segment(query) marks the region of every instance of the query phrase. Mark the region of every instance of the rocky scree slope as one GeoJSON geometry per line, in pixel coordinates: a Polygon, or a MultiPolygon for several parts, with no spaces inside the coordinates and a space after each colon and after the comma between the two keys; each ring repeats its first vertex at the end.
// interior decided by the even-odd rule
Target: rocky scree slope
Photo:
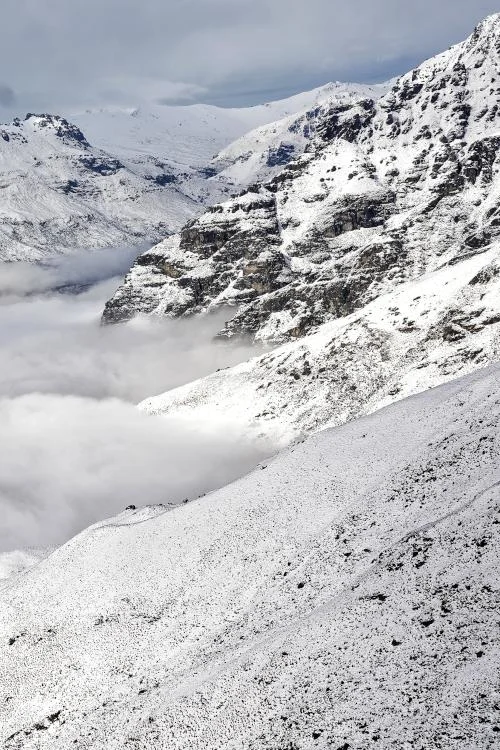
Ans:
{"type": "Polygon", "coordinates": [[[88,529],[28,571],[6,583],[0,591],[0,737],[6,750],[153,748],[228,750],[363,750],[367,748],[437,750],[490,750],[497,746],[500,727],[499,658],[497,637],[500,474],[500,368],[495,366],[301,442],[232,485],[170,511],[161,506],[132,510],[88,529]]]}
{"type": "MultiPolygon", "coordinates": [[[[238,197],[209,209],[203,216],[187,224],[177,236],[169,238],[141,256],[103,313],[105,323],[125,320],[140,312],[179,316],[210,310],[221,305],[233,305],[234,315],[221,334],[228,336],[243,334],[275,342],[290,340],[312,331],[326,321],[347,316],[401,283],[483,252],[498,234],[500,117],[498,99],[500,88],[500,14],[482,22],[470,38],[397,80],[391,90],[379,99],[362,97],[344,104],[336,102],[321,109],[312,139],[298,158],[289,161],[290,151],[277,149],[276,159],[285,163],[284,170],[264,184],[254,185],[238,197]]],[[[299,119],[301,130],[309,126],[299,119]]]]}
{"type": "Polygon", "coordinates": [[[230,415],[242,428],[283,442],[328,425],[337,425],[397,400],[470,372],[500,358],[500,245],[497,241],[457,263],[452,262],[410,281],[396,285],[393,291],[381,295],[360,310],[322,325],[315,332],[234,367],[221,370],[207,377],[143,402],[140,407],[151,413],[175,415],[180,418],[212,419],[219,414],[230,415]]]}

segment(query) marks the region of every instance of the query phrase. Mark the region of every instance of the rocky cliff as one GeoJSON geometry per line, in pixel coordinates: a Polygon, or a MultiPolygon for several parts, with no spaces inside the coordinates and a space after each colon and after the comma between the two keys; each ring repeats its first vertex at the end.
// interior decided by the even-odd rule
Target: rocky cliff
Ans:
{"type": "Polygon", "coordinates": [[[274,158],[282,162],[282,171],[263,184],[253,185],[236,198],[216,206],[140,258],[104,311],[103,320],[108,323],[125,320],[140,312],[177,316],[209,311],[221,305],[232,305],[233,313],[221,335],[246,335],[279,343],[305,335],[328,321],[348,316],[403,283],[485,251],[499,233],[499,174],[500,114],[497,100],[500,89],[500,16],[496,14],[479,25],[470,38],[400,78],[381,99],[360,96],[353,102],[335,102],[318,113],[313,135],[298,158],[290,159],[293,152],[274,143],[274,158]]]}
{"type": "Polygon", "coordinates": [[[500,359],[500,242],[456,263],[450,262],[437,270],[397,285],[393,291],[381,295],[361,309],[320,326],[315,332],[246,362],[143,402],[142,408],[151,413],[210,420],[215,413],[229,414],[247,431],[257,430],[280,441],[292,439],[330,424],[341,424],[397,400],[432,387],[500,359]]]}
{"type": "MultiPolygon", "coordinates": [[[[34,115],[0,126],[0,159],[2,166],[0,220],[0,260],[33,260],[78,248],[137,244],[144,241],[155,242],[180,229],[189,220],[203,213],[206,207],[240,191],[247,184],[263,174],[278,174],[282,168],[280,152],[261,155],[265,162],[272,162],[272,167],[246,161],[248,142],[240,137],[252,129],[251,143],[268,124],[285,116],[293,124],[309,113],[309,129],[293,137],[296,150],[299,154],[313,136],[315,122],[324,104],[333,100],[351,101],[364,87],[331,84],[284,100],[253,107],[234,109],[205,105],[181,106],[152,106],[148,109],[107,108],[59,116],[51,114],[34,115]],[[236,139],[229,152],[223,150],[236,139]],[[220,160],[213,157],[221,151],[220,160]]],[[[366,87],[375,95],[384,90],[379,87],[366,87]]]]}

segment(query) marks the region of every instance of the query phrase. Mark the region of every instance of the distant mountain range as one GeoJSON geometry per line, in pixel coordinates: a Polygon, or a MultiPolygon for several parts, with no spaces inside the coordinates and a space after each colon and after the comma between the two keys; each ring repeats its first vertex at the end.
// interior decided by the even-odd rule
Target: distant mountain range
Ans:
{"type": "MultiPolygon", "coordinates": [[[[0,181],[0,260],[35,260],[57,253],[67,253],[76,249],[138,244],[145,241],[155,242],[180,229],[186,221],[202,213],[207,206],[242,189],[250,181],[263,175],[261,164],[248,165],[244,175],[228,168],[231,161],[245,161],[249,145],[246,141],[234,145],[229,155],[220,151],[249,130],[304,109],[319,107],[334,97],[349,100],[363,87],[332,84],[279,102],[243,109],[227,109],[204,105],[177,107],[159,106],[148,109],[100,109],[65,115],[31,115],[0,127],[0,162],[2,166],[0,181]]],[[[307,137],[302,137],[296,148],[303,149],[307,137]]]]}

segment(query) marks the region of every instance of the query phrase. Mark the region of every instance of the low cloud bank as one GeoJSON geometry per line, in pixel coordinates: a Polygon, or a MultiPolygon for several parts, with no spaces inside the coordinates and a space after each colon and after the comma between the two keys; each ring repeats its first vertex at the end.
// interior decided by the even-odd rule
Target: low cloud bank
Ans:
{"type": "Polygon", "coordinates": [[[245,473],[270,451],[272,447],[239,434],[237,427],[229,422],[207,425],[193,425],[165,418],[148,416],[131,405],[115,399],[98,400],[71,396],[32,394],[0,401],[0,504],[1,508],[0,549],[58,544],[94,521],[124,510],[130,504],[180,503],[185,499],[192,499],[245,473]]]}
{"type": "Polygon", "coordinates": [[[89,524],[124,509],[129,504],[175,503],[194,498],[241,475],[273,451],[273,446],[244,433],[228,418],[224,423],[194,424],[143,414],[134,405],[147,396],[164,391],[256,354],[255,348],[213,342],[213,336],[223,323],[224,315],[180,321],[141,318],[124,325],[101,327],[99,321],[104,302],[118,284],[117,278],[106,278],[131,260],[122,250],[105,255],[79,256],[45,268],[24,264],[0,264],[0,381],[0,514],[0,551],[59,544],[89,524]],[[90,284],[97,276],[105,279],[78,295],[52,292],[55,287],[90,284]]]}
{"type": "Polygon", "coordinates": [[[95,284],[103,280],[123,275],[128,269],[141,250],[147,248],[134,247],[130,248],[118,248],[81,252],[65,257],[59,257],[43,263],[13,262],[0,262],[0,304],[8,305],[23,297],[60,288],[95,284]]]}
{"type": "Polygon", "coordinates": [[[115,397],[132,402],[137,402],[150,395],[162,392],[259,353],[256,348],[213,341],[213,337],[223,324],[224,314],[178,321],[154,318],[136,319],[125,325],[100,326],[100,315],[105,299],[111,295],[117,285],[116,279],[100,283],[80,295],[58,294],[38,294],[20,299],[0,307],[0,395],[17,396],[33,392],[69,394],[98,398],[115,397]]]}

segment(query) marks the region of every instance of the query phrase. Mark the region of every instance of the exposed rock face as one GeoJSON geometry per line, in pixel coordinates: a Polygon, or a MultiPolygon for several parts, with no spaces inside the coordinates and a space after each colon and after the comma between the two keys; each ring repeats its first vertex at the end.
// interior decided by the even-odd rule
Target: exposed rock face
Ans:
{"type": "Polygon", "coordinates": [[[237,110],[201,105],[190,107],[156,106],[146,110],[97,110],[74,114],[76,124],[61,116],[29,113],[23,121],[17,118],[9,125],[0,126],[0,158],[2,165],[0,215],[0,260],[34,260],[59,252],[69,252],[77,248],[156,242],[181,229],[186,222],[204,211],[206,207],[239,192],[255,179],[278,174],[289,159],[303,152],[313,135],[321,112],[333,99],[347,103],[364,91],[376,97],[383,87],[331,85],[285,100],[237,110]],[[245,152],[261,138],[262,123],[269,123],[285,115],[291,126],[307,121],[307,126],[295,134],[278,132],[273,125],[264,126],[263,133],[274,132],[273,145],[263,143],[259,159],[245,163],[245,152]],[[261,126],[246,140],[239,137],[257,125],[261,126]],[[231,149],[225,154],[223,148],[232,143],[231,149]],[[222,150],[219,158],[213,157],[222,150]]]}
{"type": "MultiPolygon", "coordinates": [[[[143,408],[150,413],[202,419],[218,413],[232,416],[246,431],[257,429],[264,434],[287,440],[331,424],[338,425],[398,400],[484,366],[500,357],[500,241],[492,246],[413,280],[398,284],[393,291],[379,296],[361,309],[319,327],[316,332],[244,363],[143,402],[143,408]]],[[[270,311],[280,323],[291,328],[295,322],[281,313],[270,311]]],[[[309,304],[306,287],[303,303],[306,311],[309,304]]],[[[396,246],[392,252],[397,256],[400,249],[396,246]]]]}
{"type": "Polygon", "coordinates": [[[176,315],[204,308],[208,297],[219,294],[227,298],[227,287],[233,281],[233,297],[249,300],[280,286],[278,279],[282,271],[288,271],[283,253],[270,251],[272,246],[279,247],[280,239],[273,195],[247,193],[231,204],[233,211],[227,212],[220,206],[213,207],[200,221],[190,222],[177,237],[169,238],[140,257],[134,269],[134,276],[142,277],[143,281],[140,285],[132,284],[129,289],[127,282],[106,305],[105,322],[114,322],[134,315],[139,305],[142,312],[153,312],[161,305],[163,313],[176,315]],[[241,218],[245,216],[250,217],[247,225],[241,218]],[[143,284],[147,290],[145,298],[141,288],[143,284]],[[247,250],[242,258],[242,249],[247,250]]]}
{"type": "Polygon", "coordinates": [[[180,315],[209,311],[220,305],[234,305],[234,315],[221,334],[229,336],[243,334],[279,342],[303,335],[320,324],[351,313],[401,283],[485,249],[499,234],[500,179],[499,175],[500,115],[497,101],[500,90],[500,15],[485,20],[469,39],[400,78],[389,92],[377,101],[361,96],[354,102],[335,102],[311,113],[315,131],[302,153],[290,162],[291,149],[273,147],[267,158],[280,163],[281,172],[265,183],[250,187],[246,193],[215,207],[139,260],[103,313],[104,322],[126,320],[137,312],[180,315]]]}
{"type": "MultiPolygon", "coordinates": [[[[37,129],[42,130],[46,128],[54,131],[58,138],[69,144],[75,142],[87,148],[91,147],[82,131],[75,125],[71,123],[66,119],[62,117],[50,114],[36,115],[38,114],[28,113],[25,118],[25,122],[32,120],[37,129]]],[[[18,117],[13,123],[18,127],[22,127],[22,123],[18,117]]]]}

